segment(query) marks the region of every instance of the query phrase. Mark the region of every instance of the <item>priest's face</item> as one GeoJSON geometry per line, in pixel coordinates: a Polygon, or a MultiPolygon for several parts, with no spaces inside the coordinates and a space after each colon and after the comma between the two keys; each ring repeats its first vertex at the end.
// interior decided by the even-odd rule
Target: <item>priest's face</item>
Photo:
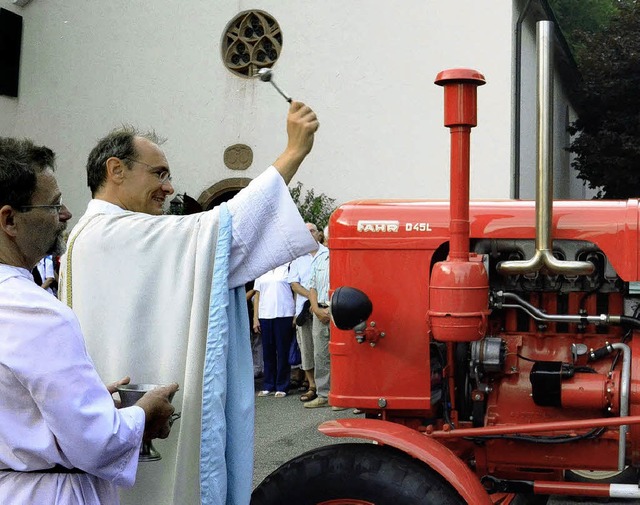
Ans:
{"type": "Polygon", "coordinates": [[[156,144],[144,138],[136,137],[134,143],[136,152],[135,156],[127,161],[130,168],[126,168],[123,173],[124,180],[120,188],[119,200],[127,210],[155,215],[163,214],[166,197],[174,193],[174,189],[171,183],[169,165],[163,152],[156,144]]]}
{"type": "Polygon", "coordinates": [[[37,175],[36,189],[31,199],[31,203],[18,213],[18,219],[24,224],[17,238],[17,243],[26,259],[26,263],[35,265],[42,257],[49,254],[55,256],[62,254],[65,249],[64,233],[67,226],[67,222],[72,216],[68,209],[61,202],[61,193],[52,169],[46,169],[37,175]]]}

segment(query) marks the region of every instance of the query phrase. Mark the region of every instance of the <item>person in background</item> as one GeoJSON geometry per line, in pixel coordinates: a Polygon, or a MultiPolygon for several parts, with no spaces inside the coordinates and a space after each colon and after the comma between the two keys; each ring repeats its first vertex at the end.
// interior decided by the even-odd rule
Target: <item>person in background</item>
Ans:
{"type": "Polygon", "coordinates": [[[117,486],[132,486],[135,480],[140,446],[143,439],[164,438],[169,435],[171,414],[175,411],[167,398],[178,389],[177,383],[147,392],[133,407],[117,409],[112,396],[117,386],[128,383],[128,377],[107,387],[102,383],[87,353],[78,321],[70,309],[35,284],[30,272],[43,256],[61,254],[64,249],[63,234],[71,214],[63,203],[54,173],[54,153],[47,147],[34,145],[32,141],[0,138],[0,364],[0,383],[2,387],[0,403],[0,502],[4,505],[46,504],[51,505],[114,505],[118,503],[117,486]]]}
{"type": "MultiPolygon", "coordinates": [[[[261,336],[259,332],[254,331],[253,324],[250,324],[250,338],[253,362],[254,380],[263,377],[263,361],[261,336]]],[[[254,304],[255,289],[254,288],[254,281],[250,281],[245,284],[247,307],[249,317],[249,321],[253,322],[254,304]]]]}
{"type": "MultiPolygon", "coordinates": [[[[314,363],[315,367],[314,374],[318,397],[305,403],[304,408],[310,408],[327,407],[330,384],[330,359],[329,350],[330,328],[329,299],[329,251],[326,247],[314,256],[311,267],[311,276],[309,284],[309,297],[313,320],[312,330],[314,349],[314,363]]],[[[328,240],[328,228],[325,228],[324,234],[325,240],[328,240]]]]}
{"type": "MultiPolygon", "coordinates": [[[[314,400],[317,396],[317,389],[314,376],[314,350],[312,329],[313,321],[313,316],[310,309],[309,294],[308,288],[311,275],[311,265],[315,256],[327,248],[318,242],[318,250],[302,256],[292,261],[288,279],[292,289],[296,296],[296,328],[298,343],[300,347],[302,360],[301,367],[308,382],[308,389],[299,397],[302,402],[314,400]]],[[[308,229],[317,242],[319,238],[319,232],[316,225],[312,223],[306,223],[308,229]]]]}
{"type": "Polygon", "coordinates": [[[38,263],[32,272],[35,282],[48,292],[57,297],[57,274],[55,270],[54,257],[51,255],[45,255],[38,263]]]}
{"type": "Polygon", "coordinates": [[[254,287],[256,293],[254,297],[254,316],[253,323],[254,331],[261,333],[262,339],[264,370],[263,387],[258,396],[268,396],[273,394],[277,398],[286,397],[290,384],[291,367],[289,363],[289,355],[293,334],[292,328],[295,308],[293,293],[287,279],[291,265],[287,263],[269,271],[255,280],[254,287]]]}

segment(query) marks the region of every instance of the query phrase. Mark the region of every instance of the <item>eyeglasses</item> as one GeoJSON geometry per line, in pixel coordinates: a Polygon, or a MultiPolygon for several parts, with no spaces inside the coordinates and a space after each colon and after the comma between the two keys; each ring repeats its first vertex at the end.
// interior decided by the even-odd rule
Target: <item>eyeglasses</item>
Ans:
{"type": "Polygon", "coordinates": [[[138,163],[144,165],[150,169],[151,173],[157,177],[161,185],[172,181],[171,173],[166,169],[161,167],[155,167],[146,163],[136,160],[128,158],[121,158],[128,161],[134,163],[138,163]]]}
{"type": "Polygon", "coordinates": [[[27,212],[30,210],[38,208],[49,209],[53,209],[59,214],[60,214],[62,209],[65,205],[61,203],[60,204],[42,205],[32,205],[20,206],[17,210],[21,212],[27,212]]]}

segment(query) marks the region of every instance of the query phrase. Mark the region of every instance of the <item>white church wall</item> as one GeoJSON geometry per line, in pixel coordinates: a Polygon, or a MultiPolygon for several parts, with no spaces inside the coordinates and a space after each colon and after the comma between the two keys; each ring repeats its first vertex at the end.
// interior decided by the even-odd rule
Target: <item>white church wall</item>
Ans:
{"type": "Polygon", "coordinates": [[[472,133],[472,197],[509,197],[511,17],[510,3],[503,0],[404,1],[401,8],[384,2],[328,0],[317,2],[263,0],[234,2],[194,0],[179,4],[166,0],[143,3],[126,1],[35,0],[21,10],[24,22],[20,105],[13,133],[28,136],[57,150],[60,182],[70,206],[78,217],[89,198],[84,175],[85,160],[96,139],[123,122],[154,129],[169,139],[164,147],[175,174],[176,190],[196,197],[207,187],[227,177],[255,177],[279,154],[286,144],[284,125],[288,106],[270,85],[233,76],[223,65],[219,46],[227,23],[239,12],[250,9],[264,9],[280,23],[284,40],[282,53],[274,68],[276,81],[294,97],[314,107],[322,123],[314,149],[295,180],[341,201],[364,197],[448,197],[449,132],[442,126],[443,90],[432,83],[438,71],[466,65],[484,72],[488,83],[479,90],[479,126],[472,133]],[[224,167],[222,156],[226,146],[246,142],[254,150],[254,164],[241,174],[224,167]]]}
{"type": "Polygon", "coordinates": [[[0,136],[13,136],[17,112],[17,99],[13,99],[5,96],[0,96],[0,136]]]}

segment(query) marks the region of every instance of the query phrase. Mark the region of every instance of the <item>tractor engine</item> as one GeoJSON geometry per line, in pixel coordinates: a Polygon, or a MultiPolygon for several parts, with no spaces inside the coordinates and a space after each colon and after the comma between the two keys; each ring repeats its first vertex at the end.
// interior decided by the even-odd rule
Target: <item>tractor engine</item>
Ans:
{"type": "Polygon", "coordinates": [[[538,63],[538,164],[536,201],[469,201],[469,134],[476,125],[476,92],[485,79],[478,72],[460,68],[439,73],[436,81],[445,91],[445,126],[451,130],[451,202],[419,200],[361,200],[342,205],[330,219],[330,257],[332,329],[330,347],[332,364],[330,404],[365,410],[366,418],[400,423],[440,442],[470,467],[489,491],[519,492],[523,482],[536,483],[536,493],[562,493],[562,486],[547,483],[583,480],[596,471],[624,472],[640,466],[640,360],[640,336],[640,267],[639,240],[640,206],[638,201],[552,201],[551,104],[550,50],[542,50],[538,63]]]}

